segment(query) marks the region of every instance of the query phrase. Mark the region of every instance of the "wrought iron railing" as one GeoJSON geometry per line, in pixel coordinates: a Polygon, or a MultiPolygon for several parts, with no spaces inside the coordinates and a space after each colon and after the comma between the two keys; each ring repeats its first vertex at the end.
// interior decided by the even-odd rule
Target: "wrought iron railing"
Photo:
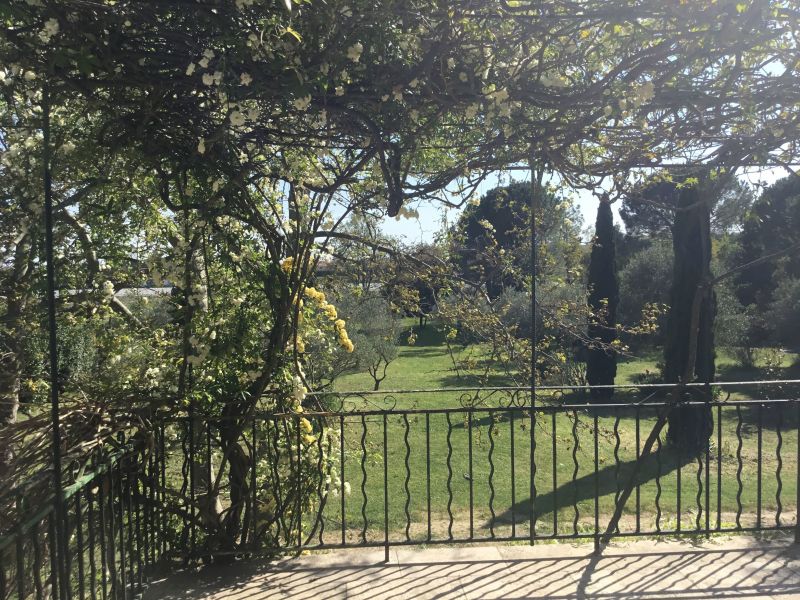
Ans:
{"type": "Polygon", "coordinates": [[[533,407],[529,390],[514,388],[467,388],[402,392],[318,394],[318,410],[286,413],[258,412],[239,419],[236,447],[244,459],[235,478],[231,471],[232,446],[223,444],[227,423],[218,417],[180,417],[157,421],[153,432],[118,441],[73,477],[58,506],[54,496],[33,496],[24,488],[13,490],[12,510],[0,520],[0,598],[134,598],[142,591],[150,568],[166,556],[189,561],[234,556],[274,555],[309,549],[383,547],[408,545],[551,540],[594,540],[597,545],[606,537],[662,536],[797,530],[800,400],[772,398],[781,385],[736,386],[738,400],[682,401],[678,404],[658,386],[636,386],[627,397],[620,387],[616,404],[586,404],[582,390],[539,388],[533,407]],[[653,439],[650,452],[644,451],[654,426],[676,406],[710,409],[714,425],[702,450],[690,452],[667,443],[663,433],[653,439]],[[63,515],[64,547],[58,548],[58,516],[63,515]]]}
{"type": "Polygon", "coordinates": [[[145,438],[129,441],[119,437],[112,446],[94,453],[89,464],[74,474],[72,483],[63,489],[60,500],[49,490],[42,493],[41,481],[12,490],[4,495],[11,512],[3,516],[4,527],[0,530],[0,598],[28,599],[62,598],[121,599],[137,597],[143,590],[147,572],[166,552],[167,503],[162,491],[167,490],[162,435],[156,430],[145,438]],[[60,524],[65,534],[60,541],[57,532],[60,524]]]}
{"type": "MultiPolygon", "coordinates": [[[[575,401],[575,396],[543,394],[531,408],[529,391],[512,388],[456,390],[460,403],[452,408],[439,408],[443,395],[453,398],[453,391],[436,390],[374,394],[335,394],[320,398],[323,403],[335,403],[337,410],[284,414],[256,413],[241,438],[256,458],[248,475],[247,522],[237,549],[214,550],[201,529],[192,532],[192,555],[257,554],[346,547],[388,547],[400,545],[586,539],[598,542],[604,537],[703,535],[727,532],[795,530],[798,506],[798,401],[793,399],[680,402],[680,406],[707,407],[713,414],[713,429],[702,451],[686,452],[667,444],[664,433],[656,437],[651,452],[642,457],[646,439],[661,416],[676,405],[668,398],[654,399],[658,386],[637,386],[637,394],[647,402],[592,404],[575,401]],[[632,491],[619,520],[609,527],[615,508],[629,483],[632,491]],[[277,497],[276,486],[299,503],[291,507],[277,497]]],[[[222,450],[216,446],[218,421],[202,424],[207,445],[195,449],[210,461],[222,460],[222,450]]],[[[188,519],[187,526],[196,527],[197,520],[188,519]]],[[[222,491],[222,505],[231,502],[222,491]]]]}

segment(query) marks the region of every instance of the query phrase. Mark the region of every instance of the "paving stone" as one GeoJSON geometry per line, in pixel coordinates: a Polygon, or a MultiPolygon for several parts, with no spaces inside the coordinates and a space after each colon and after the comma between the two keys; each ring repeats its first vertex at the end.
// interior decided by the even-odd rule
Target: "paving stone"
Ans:
{"type": "Polygon", "coordinates": [[[728,540],[720,537],[690,544],[673,541],[639,541],[618,543],[605,549],[601,556],[592,555],[593,545],[541,544],[534,545],[474,546],[391,549],[389,563],[384,563],[384,550],[348,551],[312,554],[271,562],[244,562],[176,573],[153,582],[145,595],[145,600],[427,600],[514,600],[546,598],[553,600],[662,600],[699,600],[708,598],[800,600],[800,549],[787,539],[763,541],[741,537],[728,540]]]}

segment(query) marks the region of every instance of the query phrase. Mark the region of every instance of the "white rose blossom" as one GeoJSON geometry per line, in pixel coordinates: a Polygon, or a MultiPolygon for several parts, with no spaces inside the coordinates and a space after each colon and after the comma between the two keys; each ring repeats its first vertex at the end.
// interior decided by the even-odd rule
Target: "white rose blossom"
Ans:
{"type": "Polygon", "coordinates": [[[363,46],[360,42],[356,42],[356,43],[350,46],[347,51],[347,57],[353,62],[359,62],[361,55],[363,51],[363,46]]]}
{"type": "Polygon", "coordinates": [[[245,118],[244,114],[237,110],[231,113],[229,118],[231,123],[234,127],[242,127],[245,123],[245,118]]]}
{"type": "Polygon", "coordinates": [[[54,18],[49,18],[45,23],[43,28],[38,35],[42,42],[46,43],[50,42],[51,38],[56,35],[59,31],[59,22],[54,18]]]}
{"type": "Polygon", "coordinates": [[[307,95],[296,99],[293,102],[294,107],[299,110],[306,110],[310,106],[311,102],[311,95],[307,95]]]}

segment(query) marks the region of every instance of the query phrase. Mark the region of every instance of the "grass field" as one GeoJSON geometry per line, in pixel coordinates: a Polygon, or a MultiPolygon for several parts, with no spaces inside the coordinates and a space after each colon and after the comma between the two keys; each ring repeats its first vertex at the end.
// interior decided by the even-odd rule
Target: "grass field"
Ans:
{"type": "MultiPolygon", "coordinates": [[[[632,473],[637,453],[637,428],[634,408],[614,413],[596,410],[538,414],[532,436],[527,410],[505,410],[510,397],[497,395],[484,399],[491,412],[392,415],[387,418],[386,464],[391,538],[425,540],[430,526],[432,538],[500,536],[527,536],[532,511],[537,522],[536,535],[593,531],[595,488],[600,499],[598,509],[601,529],[612,511],[616,494],[632,473]],[[536,502],[531,508],[531,444],[534,448],[536,502]],[[594,417],[597,421],[598,477],[594,476],[594,417]]],[[[737,511],[741,527],[794,523],[797,488],[797,417],[788,408],[722,407],[715,414],[715,428],[707,457],[678,456],[661,438],[662,449],[644,462],[637,477],[638,489],[627,504],[622,529],[635,530],[637,497],[640,508],[638,527],[644,530],[705,527],[707,505],[710,525],[735,526],[737,511]]],[[[383,415],[345,417],[342,460],[344,476],[352,491],[344,497],[344,524],[342,528],[342,497],[329,496],[325,512],[324,542],[341,541],[342,529],[347,540],[383,540],[384,482],[383,415]]],[[[433,326],[419,332],[416,345],[402,346],[381,387],[386,390],[433,389],[478,385],[476,373],[454,373],[452,361],[433,326]]],[[[439,409],[460,407],[467,398],[462,392],[442,390],[437,392],[370,396],[353,402],[358,408],[439,409]]],[[[637,373],[656,370],[656,355],[620,363],[618,383],[629,383],[637,373]]],[[[718,367],[723,380],[755,380],[766,374],[738,370],[726,353],[719,353],[718,367]]],[[[731,395],[731,399],[784,397],[794,390],[745,387],[731,395]]],[[[372,387],[368,373],[352,373],[338,380],[337,390],[364,390],[372,387]]],[[[653,408],[639,409],[639,448],[656,421],[653,408]]],[[[778,377],[790,377],[796,356],[786,354],[778,377]]],[[[510,384],[498,376],[491,381],[492,385],[510,384]]],[[[475,349],[459,348],[461,356],[475,349]]]]}

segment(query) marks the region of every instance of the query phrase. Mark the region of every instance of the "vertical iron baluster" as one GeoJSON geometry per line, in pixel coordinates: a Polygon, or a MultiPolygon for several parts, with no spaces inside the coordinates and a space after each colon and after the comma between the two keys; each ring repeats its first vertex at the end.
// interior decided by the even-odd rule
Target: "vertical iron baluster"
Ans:
{"type": "Polygon", "coordinates": [[[150,564],[155,564],[157,560],[157,534],[156,511],[156,502],[155,498],[156,494],[157,477],[156,472],[156,458],[155,454],[156,440],[152,439],[152,446],[148,455],[148,474],[147,478],[148,484],[148,530],[150,534],[150,564]]]}
{"type": "Polygon", "coordinates": [[[51,566],[50,582],[53,598],[61,598],[63,589],[58,586],[62,585],[59,578],[59,571],[57,541],[56,523],[57,515],[50,511],[47,518],[48,524],[48,530],[49,550],[51,566]]]}
{"type": "MultiPolygon", "coordinates": [[[[258,442],[257,419],[254,414],[252,418],[251,437],[251,450],[252,454],[251,463],[252,467],[251,472],[251,488],[252,492],[251,497],[251,505],[252,536],[251,547],[255,553],[258,549],[258,493],[257,476],[258,454],[258,442]]],[[[212,485],[211,470],[211,458],[212,458],[211,445],[210,422],[209,424],[208,443],[209,485],[212,485]]]]}
{"type": "MultiPolygon", "coordinates": [[[[63,496],[64,489],[60,490],[61,500],[61,512],[62,510],[61,522],[63,530],[60,532],[56,529],[56,536],[63,535],[61,542],[64,555],[59,565],[61,570],[58,577],[62,579],[60,583],[62,596],[68,600],[71,599],[72,583],[72,562],[73,556],[69,547],[71,527],[68,500],[63,496]]],[[[57,519],[55,527],[59,528],[59,522],[57,519]]]]}
{"type": "MultiPolygon", "coordinates": [[[[339,418],[340,434],[340,488],[343,488],[343,484],[345,475],[345,421],[344,416],[342,413],[339,418]]],[[[341,536],[341,542],[344,546],[346,539],[346,535],[345,526],[346,528],[345,503],[344,494],[340,494],[341,536]]]]}
{"type": "MultiPolygon", "coordinates": [[[[303,494],[302,491],[302,440],[301,415],[296,415],[296,434],[297,456],[296,485],[296,494],[295,509],[297,517],[297,546],[299,550],[303,544],[302,537],[303,528],[302,519],[302,507],[301,502],[303,494]]],[[[345,493],[344,479],[342,479],[342,485],[341,494],[344,499],[345,493]]]]}
{"type": "Polygon", "coordinates": [[[471,407],[468,412],[468,445],[469,491],[469,539],[473,539],[474,535],[474,492],[473,453],[473,437],[472,433],[473,421],[473,411],[471,407]]]}
{"type": "Polygon", "coordinates": [[[134,461],[135,472],[131,473],[133,490],[133,516],[135,520],[136,544],[137,591],[142,592],[144,583],[144,574],[143,559],[145,556],[143,548],[143,541],[141,525],[141,505],[140,498],[141,498],[139,482],[139,465],[138,461],[134,461]]]}
{"type": "Polygon", "coordinates": [[[134,522],[135,517],[134,513],[132,497],[132,491],[131,462],[129,458],[125,458],[121,468],[125,474],[124,500],[127,510],[127,525],[129,569],[129,584],[131,591],[135,590],[137,577],[136,566],[137,554],[135,546],[137,542],[134,532],[135,531],[134,522]]]}
{"type": "Polygon", "coordinates": [[[552,480],[553,492],[552,499],[553,536],[557,536],[558,532],[558,506],[557,495],[558,491],[557,478],[557,434],[556,411],[554,407],[551,416],[551,427],[552,431],[551,435],[552,439],[552,480]]]}
{"type": "Polygon", "coordinates": [[[514,431],[515,421],[515,413],[513,409],[509,411],[510,418],[509,422],[510,438],[510,457],[511,479],[511,537],[516,539],[516,490],[515,481],[516,477],[515,466],[515,435],[514,431]]]}
{"type": "Polygon", "coordinates": [[[187,500],[186,495],[189,489],[189,473],[190,463],[186,458],[190,456],[189,447],[189,437],[188,432],[189,422],[185,419],[181,419],[180,446],[182,462],[181,471],[181,482],[179,492],[180,501],[185,510],[181,511],[182,529],[179,538],[181,547],[178,552],[186,559],[185,554],[185,545],[190,534],[190,519],[191,503],[187,500]]]}
{"type": "MultiPolygon", "coordinates": [[[[88,534],[89,556],[90,593],[92,600],[96,600],[97,597],[96,592],[97,572],[96,561],[96,545],[94,525],[95,514],[94,507],[94,493],[92,487],[87,494],[87,528],[88,534]]],[[[97,485],[97,480],[96,476],[90,485],[97,485]]]]}
{"type": "MultiPolygon", "coordinates": [[[[31,538],[33,546],[33,570],[34,586],[37,600],[43,598],[43,583],[42,579],[43,565],[40,541],[39,520],[31,526],[31,538]]],[[[56,594],[57,587],[52,586],[53,594],[56,594]]]]}
{"type": "Polygon", "coordinates": [[[701,526],[703,512],[702,498],[703,494],[703,482],[702,478],[703,472],[703,463],[702,454],[698,454],[697,457],[698,469],[696,477],[697,487],[697,491],[695,501],[698,509],[695,521],[695,529],[700,532],[701,526]]]}
{"type": "Polygon", "coordinates": [[[384,538],[385,562],[389,563],[389,507],[388,484],[388,424],[387,413],[383,412],[383,444],[384,494],[384,538]]]}
{"type": "Polygon", "coordinates": [[[495,470],[493,460],[493,455],[495,446],[494,437],[494,427],[495,429],[494,415],[493,411],[488,411],[489,427],[488,433],[489,437],[489,451],[488,455],[489,467],[489,476],[488,481],[490,490],[489,505],[491,517],[490,518],[490,537],[495,538],[494,525],[496,516],[494,509],[494,504],[495,492],[493,479],[495,470]]]}
{"type": "Polygon", "coordinates": [[[135,589],[136,573],[136,560],[134,528],[134,513],[132,503],[131,474],[130,471],[130,461],[127,457],[122,460],[121,468],[125,476],[124,480],[123,497],[122,501],[127,512],[127,552],[129,563],[128,584],[132,593],[135,589]]]}
{"type": "MultiPolygon", "coordinates": [[[[661,528],[660,524],[661,518],[661,512],[660,499],[662,490],[660,481],[662,466],[662,456],[661,452],[662,448],[661,437],[660,435],[655,439],[656,451],[656,466],[657,466],[655,483],[656,487],[655,503],[656,509],[656,532],[661,533],[661,528]]],[[[660,419],[660,411],[657,410],[656,418],[660,419]]]]}
{"type": "Polygon", "coordinates": [[[795,410],[796,453],[795,457],[796,465],[796,486],[795,535],[795,544],[800,543],[800,402],[797,399],[793,400],[795,410]]]}
{"type": "MultiPolygon", "coordinates": [[[[206,503],[210,502],[212,495],[213,482],[212,465],[212,445],[211,424],[210,420],[206,420],[205,425],[205,444],[206,482],[207,489],[205,490],[206,498],[206,503]]],[[[243,541],[246,539],[247,531],[245,523],[245,531],[243,531],[243,541]]],[[[242,428],[243,438],[244,436],[244,424],[242,428]]],[[[246,475],[243,479],[246,483],[246,475]]],[[[252,519],[252,514],[250,518],[252,519]]]]}
{"type": "Polygon", "coordinates": [[[593,418],[593,432],[594,454],[594,549],[596,553],[600,551],[599,526],[599,442],[598,419],[597,411],[595,408],[593,418]]]}
{"type": "MultiPolygon", "coordinates": [[[[295,524],[298,513],[297,508],[297,492],[299,492],[299,477],[298,466],[296,463],[297,454],[293,446],[300,442],[296,434],[300,429],[299,416],[295,413],[287,415],[283,420],[283,424],[285,429],[287,448],[286,455],[289,462],[289,471],[287,483],[287,502],[286,507],[290,517],[286,526],[286,540],[287,548],[296,548],[295,542],[297,534],[295,524]],[[295,493],[294,502],[292,502],[293,492],[295,493]]],[[[344,478],[341,479],[339,491],[343,493],[343,484],[344,478]]]]}
{"type": "Polygon", "coordinates": [[[120,587],[118,592],[124,600],[127,596],[127,550],[124,532],[125,526],[124,512],[125,504],[123,489],[123,474],[121,468],[121,461],[118,461],[113,467],[119,470],[116,477],[117,489],[113,491],[113,495],[117,498],[117,504],[118,509],[117,518],[119,541],[119,554],[120,558],[119,563],[120,587]]]}
{"type": "Polygon", "coordinates": [[[150,473],[150,453],[146,445],[141,456],[140,468],[139,487],[140,492],[139,501],[139,506],[141,513],[141,521],[142,535],[143,553],[142,557],[143,567],[146,570],[151,563],[151,541],[150,537],[152,529],[150,525],[149,479],[150,473]]]}
{"type": "Polygon", "coordinates": [[[427,539],[429,542],[432,538],[432,527],[431,504],[431,467],[430,444],[430,413],[425,412],[426,434],[426,484],[427,506],[427,539]]]}
{"type": "Polygon", "coordinates": [[[716,529],[721,530],[722,494],[722,417],[722,407],[720,403],[717,406],[717,518],[716,529]]]}
{"type": "Polygon", "coordinates": [[[411,498],[409,485],[411,476],[410,463],[410,455],[411,451],[409,441],[409,426],[408,415],[404,413],[403,416],[404,429],[405,459],[405,465],[406,475],[404,483],[406,498],[404,509],[406,520],[405,536],[408,542],[410,539],[411,516],[409,511],[411,498]]]}
{"type": "Polygon", "coordinates": [[[573,413],[572,435],[573,439],[573,449],[572,453],[573,467],[572,479],[573,493],[573,507],[574,511],[573,526],[573,535],[578,536],[578,523],[580,518],[578,504],[578,491],[577,478],[579,470],[579,464],[577,456],[579,447],[578,428],[578,412],[576,409],[573,413]]]}
{"type": "MultiPolygon", "coordinates": [[[[109,554],[106,536],[106,515],[105,482],[110,480],[110,474],[106,477],[102,476],[98,483],[98,498],[99,528],[101,567],[101,592],[102,600],[107,600],[108,588],[108,577],[110,570],[108,558],[109,554]]],[[[110,525],[109,530],[113,532],[113,525],[110,525]]]]}
{"type": "Polygon", "coordinates": [[[139,466],[137,470],[139,476],[137,480],[137,513],[140,517],[138,522],[142,533],[141,537],[142,587],[144,580],[144,571],[150,563],[150,539],[148,491],[147,483],[148,481],[148,464],[149,454],[146,447],[141,457],[142,461],[136,461],[139,466]]]}
{"type": "MultiPolygon", "coordinates": [[[[265,420],[266,427],[265,442],[266,462],[270,471],[270,476],[273,483],[270,493],[275,494],[278,507],[283,504],[282,494],[281,490],[282,486],[278,483],[281,479],[276,466],[280,463],[280,452],[278,440],[281,428],[281,424],[285,422],[285,417],[281,417],[270,415],[265,420]]],[[[283,532],[283,519],[279,518],[275,520],[275,534],[273,544],[281,545],[281,539],[285,532],[283,532]]]]}
{"type": "Polygon", "coordinates": [[[168,549],[167,530],[167,512],[164,507],[166,498],[166,453],[165,448],[166,444],[165,440],[166,436],[166,432],[165,425],[162,423],[159,429],[159,450],[160,454],[159,467],[160,472],[159,507],[161,518],[160,532],[161,542],[161,556],[165,555],[168,549]]]}
{"type": "MultiPolygon", "coordinates": [[[[42,551],[39,538],[39,522],[37,521],[33,526],[33,584],[36,589],[36,599],[44,598],[44,584],[42,577],[44,566],[42,559],[42,551]]],[[[53,579],[56,575],[56,570],[53,566],[55,559],[51,550],[50,555],[50,582],[53,599],[58,596],[58,589],[56,581],[53,579]]],[[[53,533],[53,529],[52,525],[53,513],[47,514],[47,534],[49,538],[53,533]]],[[[52,538],[50,543],[55,543],[52,538]]]]}
{"type": "MultiPolygon", "coordinates": [[[[323,455],[324,457],[322,438],[325,431],[325,418],[319,417],[319,432],[316,437],[318,455],[317,460],[317,472],[320,479],[318,490],[320,507],[318,512],[319,532],[319,543],[321,546],[324,542],[324,536],[325,520],[324,511],[326,504],[327,496],[323,491],[324,480],[323,455]]],[[[329,436],[325,436],[328,442],[328,451],[327,456],[330,456],[331,445],[329,436]]]]}
{"type": "MultiPolygon", "coordinates": [[[[120,586],[124,578],[124,568],[121,574],[117,563],[117,549],[118,519],[115,500],[117,483],[117,479],[113,463],[109,460],[108,464],[109,474],[108,506],[109,520],[109,549],[110,553],[108,559],[111,578],[111,590],[112,598],[117,599],[121,594],[120,586]]],[[[122,587],[124,591],[124,584],[122,587]]]]}
{"type": "Polygon", "coordinates": [[[781,494],[783,485],[781,476],[782,464],[781,450],[783,443],[781,427],[782,429],[782,406],[777,407],[776,433],[777,437],[776,454],[776,459],[777,463],[776,470],[776,519],[776,526],[781,528],[781,515],[782,511],[781,494]]]}
{"type": "MultiPolygon", "coordinates": [[[[531,400],[531,406],[529,411],[530,429],[530,510],[529,518],[530,520],[529,537],[530,545],[533,545],[536,534],[536,521],[537,519],[535,506],[536,502],[537,490],[535,481],[537,469],[535,460],[536,442],[535,436],[536,418],[536,413],[534,405],[534,396],[532,391],[531,400]]],[[[532,372],[532,381],[535,376],[532,372]]]]}
{"type": "MultiPolygon", "coordinates": [[[[641,478],[637,476],[635,494],[635,521],[636,533],[640,533],[641,529],[641,509],[640,486],[641,478]]],[[[640,407],[637,403],[635,410],[635,444],[636,448],[635,452],[636,456],[636,463],[638,464],[640,457],[640,407]]]]}
{"type": "Polygon", "coordinates": [[[448,451],[446,463],[448,472],[447,483],[448,496],[447,511],[449,516],[448,533],[448,539],[452,540],[453,538],[452,532],[453,524],[452,501],[453,501],[452,484],[452,474],[453,476],[451,461],[453,448],[451,441],[452,426],[449,412],[445,413],[447,425],[447,443],[448,451]]]}
{"type": "Polygon", "coordinates": [[[366,447],[367,427],[366,418],[363,414],[361,417],[362,427],[361,445],[362,453],[361,461],[362,479],[361,489],[362,495],[362,505],[361,510],[363,525],[361,536],[362,542],[366,544],[366,534],[368,526],[367,515],[366,517],[367,499],[366,487],[367,479],[366,465],[367,453],[366,447]]]}
{"type": "Polygon", "coordinates": [[[677,444],[675,451],[677,455],[676,486],[676,510],[677,514],[676,518],[677,520],[676,529],[679,533],[682,529],[682,466],[684,461],[683,452],[683,448],[681,444],[677,444]]]}
{"type": "Polygon", "coordinates": [[[75,523],[76,531],[76,552],[78,564],[78,592],[81,599],[85,597],[85,583],[84,556],[83,519],[83,513],[80,500],[83,490],[77,490],[75,494],[75,509],[76,519],[75,523]]]}
{"type": "Polygon", "coordinates": [[[25,600],[25,590],[24,539],[23,541],[24,533],[23,523],[27,520],[24,517],[24,507],[22,494],[18,493],[16,497],[16,503],[15,503],[18,522],[16,536],[15,545],[17,577],[17,591],[19,600],[25,600]]]}
{"type": "Polygon", "coordinates": [[[712,393],[710,383],[706,382],[705,387],[705,405],[704,409],[707,409],[709,415],[712,420],[712,429],[709,433],[708,438],[705,442],[705,530],[707,537],[710,532],[710,471],[711,435],[713,432],[713,411],[711,403],[712,397],[712,393]]]}
{"type": "MultiPolygon", "coordinates": [[[[619,501],[619,497],[621,492],[620,485],[620,459],[619,452],[621,445],[621,438],[619,434],[620,412],[618,408],[614,409],[616,414],[613,428],[615,440],[615,444],[613,452],[615,464],[615,487],[614,502],[615,508],[619,501]]],[[[616,532],[619,533],[619,526],[617,523],[616,532]]]]}
{"type": "Polygon", "coordinates": [[[743,490],[742,472],[743,468],[742,451],[743,444],[742,435],[742,420],[741,405],[736,404],[737,422],[736,433],[738,442],[736,455],[737,457],[737,469],[736,476],[738,488],[737,489],[736,500],[737,504],[736,523],[737,530],[742,528],[741,517],[743,510],[743,506],[741,501],[743,490]]]}
{"type": "Polygon", "coordinates": [[[195,469],[195,454],[194,409],[194,401],[190,399],[189,406],[189,470],[190,502],[189,518],[190,534],[190,556],[193,560],[196,555],[196,529],[195,525],[196,511],[196,492],[195,469]]]}
{"type": "Polygon", "coordinates": [[[758,406],[757,435],[757,487],[756,528],[761,529],[762,513],[762,441],[762,411],[763,405],[761,402],[758,406]]]}

